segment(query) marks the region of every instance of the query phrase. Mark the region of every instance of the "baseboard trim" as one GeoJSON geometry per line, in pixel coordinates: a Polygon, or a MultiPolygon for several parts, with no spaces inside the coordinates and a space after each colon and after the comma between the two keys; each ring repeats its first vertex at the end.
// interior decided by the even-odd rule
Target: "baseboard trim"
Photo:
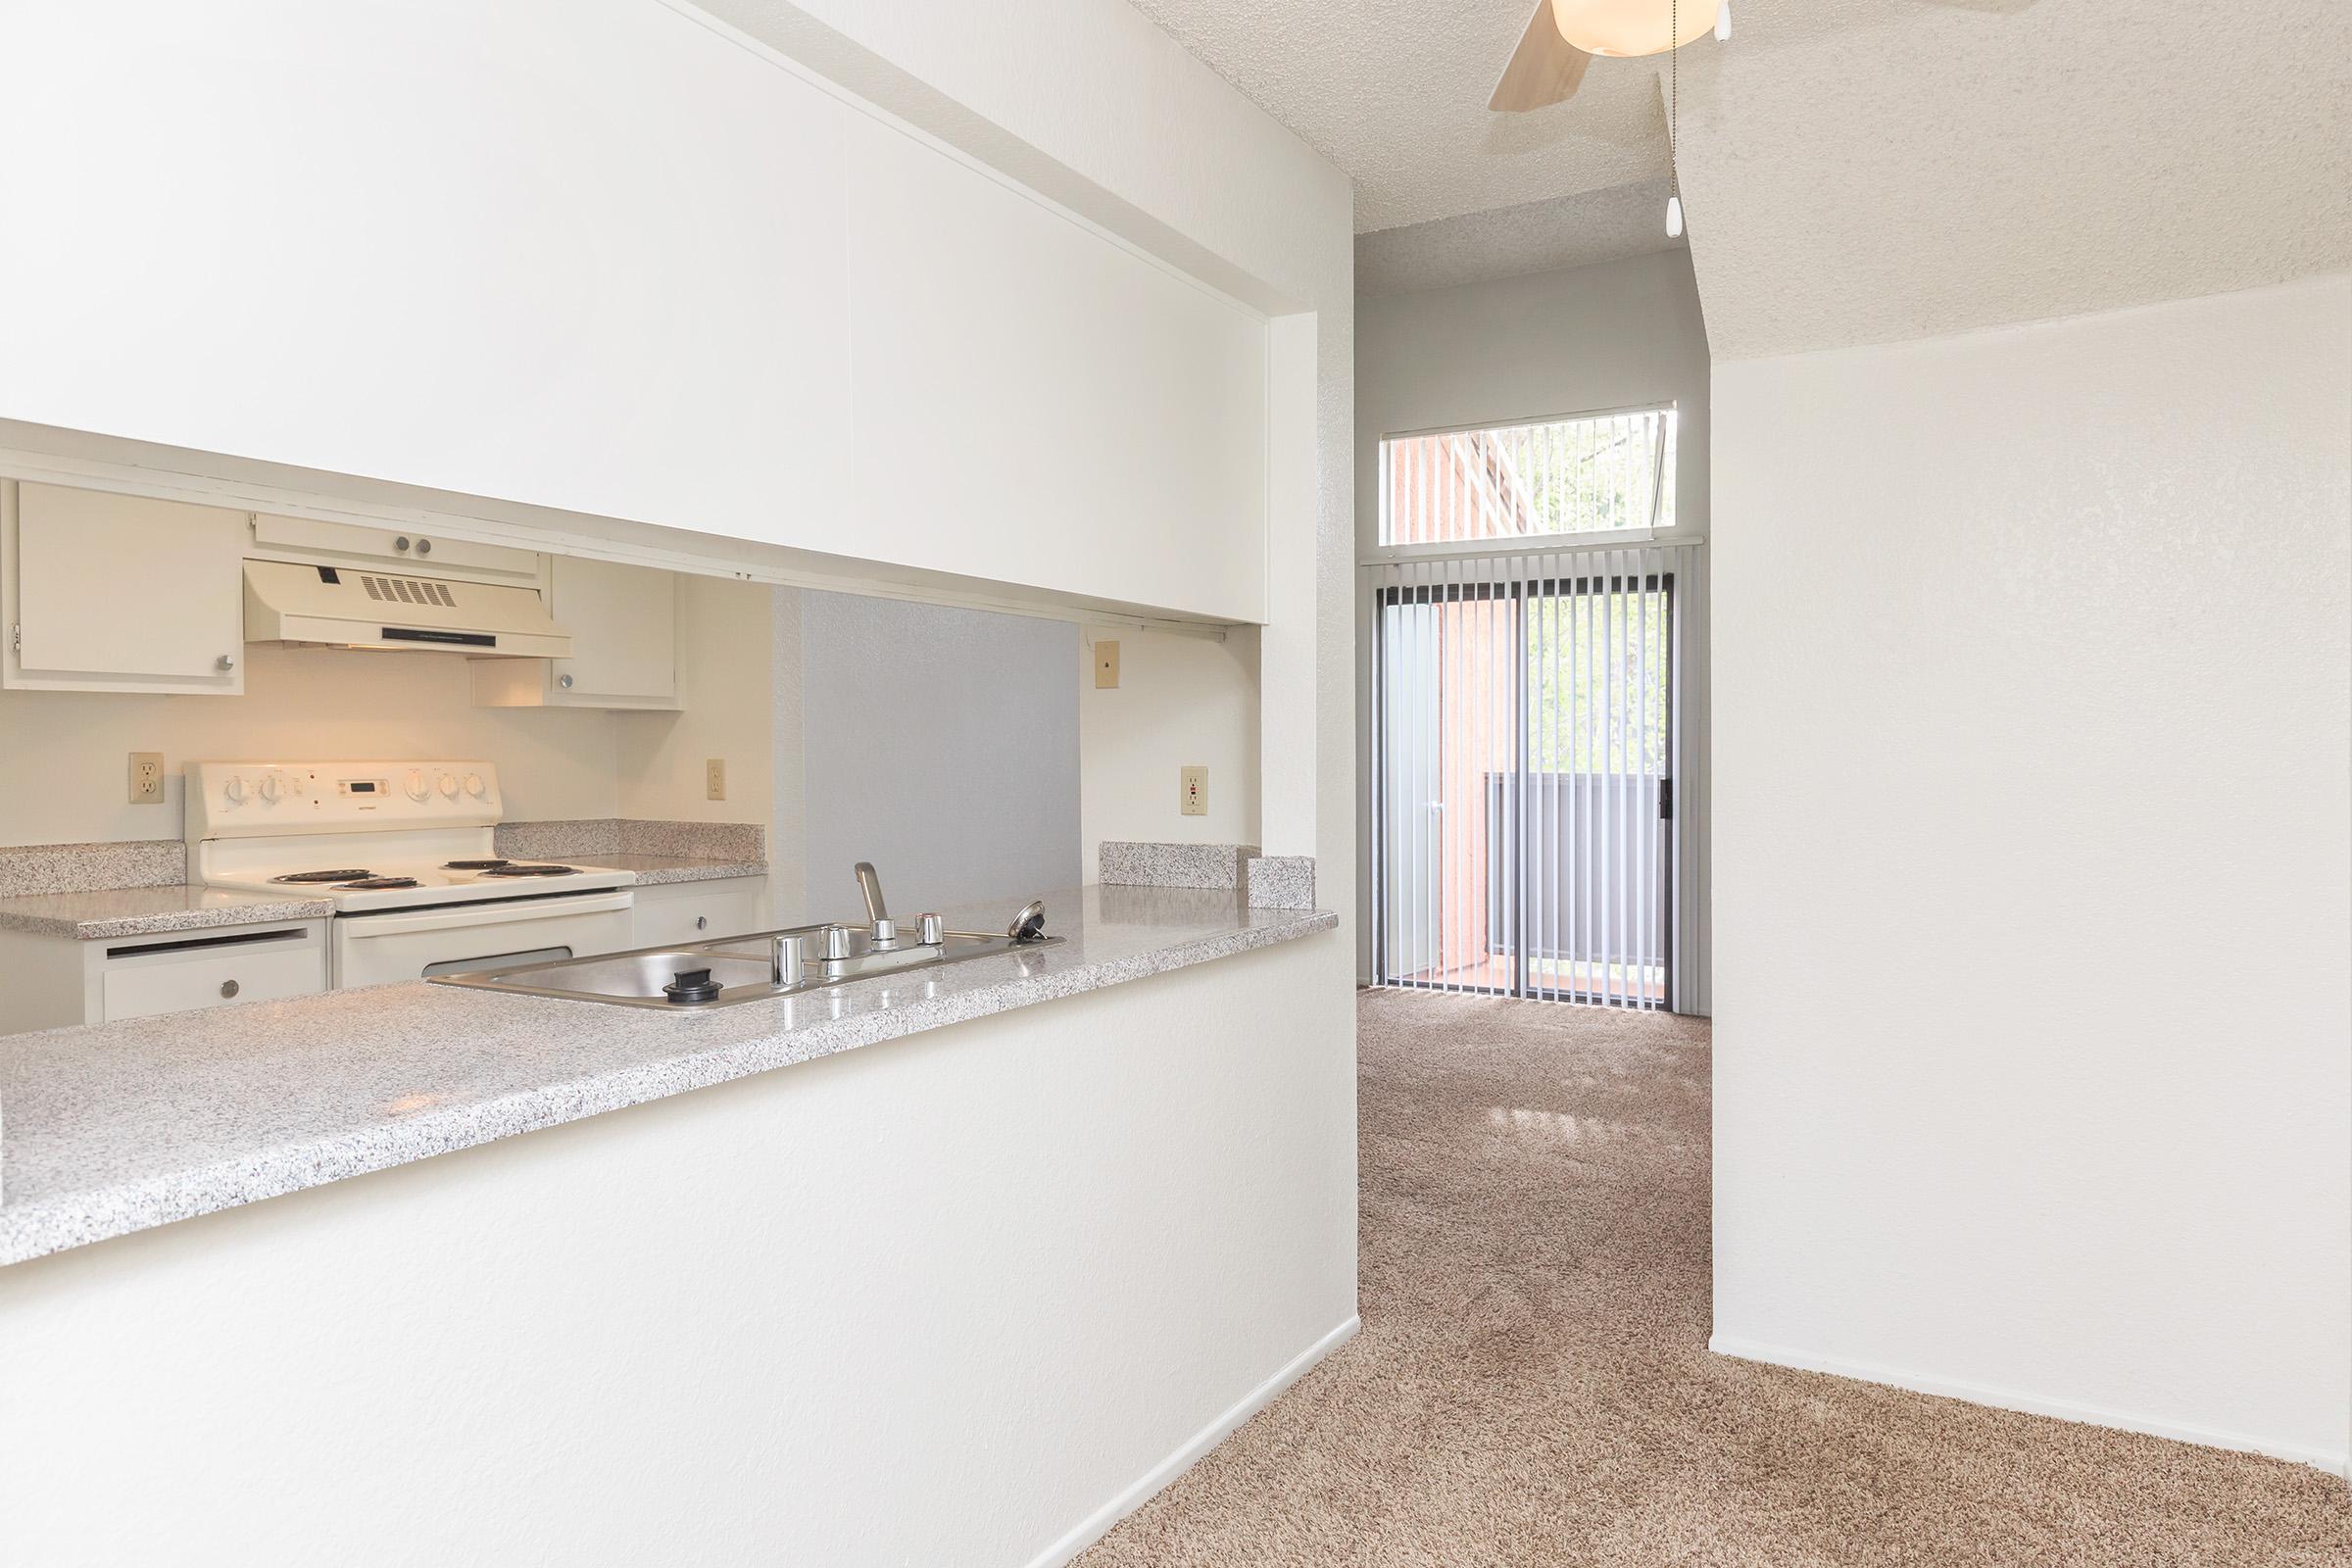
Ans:
{"type": "Polygon", "coordinates": [[[2210,1447],[2263,1454],[2301,1463],[2352,1480],[2352,1454],[2148,1417],[1960,1380],[1930,1376],[1717,1334],[1709,1339],[1709,1351],[1734,1358],[1850,1378],[1988,1406],[2144,1434],[2210,1447]]]}
{"type": "Polygon", "coordinates": [[[1361,1318],[1351,1315],[1201,1429],[1170,1454],[1032,1559],[1027,1568],[1061,1568],[1109,1532],[1117,1523],[1166,1488],[1250,1417],[1267,1406],[1311,1367],[1358,1333],[1361,1318]]]}

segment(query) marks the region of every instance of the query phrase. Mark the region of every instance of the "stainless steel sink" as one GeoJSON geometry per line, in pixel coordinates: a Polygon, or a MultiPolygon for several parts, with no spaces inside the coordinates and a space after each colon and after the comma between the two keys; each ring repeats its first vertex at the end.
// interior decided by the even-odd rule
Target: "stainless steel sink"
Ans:
{"type": "Polygon", "coordinates": [[[431,977],[434,984],[668,1010],[702,1010],[818,990],[872,976],[929,968],[1055,945],[1060,939],[1044,936],[1045,906],[1036,901],[1020,908],[1003,934],[947,931],[939,913],[924,913],[907,927],[890,917],[874,866],[859,861],[854,870],[871,921],[866,929],[836,922],[603,956],[431,977]]]}
{"type": "Polygon", "coordinates": [[[433,984],[674,1011],[696,1011],[815,991],[881,974],[930,968],[1008,954],[1033,952],[1059,944],[1060,938],[1039,936],[1020,941],[1004,934],[945,932],[939,945],[908,942],[896,949],[873,952],[868,941],[854,942],[847,956],[827,959],[809,939],[820,939],[828,927],[812,926],[681,945],[431,978],[433,984]],[[807,956],[780,980],[775,953],[779,939],[801,948],[807,956]],[[681,985],[681,978],[706,973],[707,983],[681,985]]]}
{"type": "Polygon", "coordinates": [[[495,980],[505,989],[529,989],[552,994],[576,994],[609,1001],[637,1001],[671,1005],[662,990],[680,973],[707,970],[721,988],[767,986],[770,965],[763,959],[706,954],[690,948],[658,948],[586,958],[565,959],[484,973],[438,977],[456,984],[495,980]]]}

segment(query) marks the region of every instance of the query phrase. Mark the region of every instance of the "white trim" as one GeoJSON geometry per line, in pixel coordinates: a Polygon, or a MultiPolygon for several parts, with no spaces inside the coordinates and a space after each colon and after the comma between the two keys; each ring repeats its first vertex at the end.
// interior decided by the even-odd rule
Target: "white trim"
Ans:
{"type": "Polygon", "coordinates": [[[1715,1334],[1707,1345],[1710,1352],[1748,1361],[1844,1377],[1983,1405],[2154,1436],[2209,1447],[2263,1454],[2297,1462],[2352,1480],[2352,1453],[2134,1414],[1969,1381],[1915,1373],[1715,1334]]]}
{"type": "Polygon", "coordinates": [[[1192,1437],[1160,1462],[1031,1559],[1028,1568],[1061,1568],[1109,1532],[1117,1523],[1166,1488],[1250,1417],[1267,1406],[1315,1364],[1358,1333],[1361,1318],[1352,1314],[1192,1437]]]}
{"type": "Polygon", "coordinates": [[[1490,559],[1500,560],[1654,544],[1663,547],[1704,545],[1705,535],[1686,534],[1674,527],[1642,528],[1465,540],[1432,544],[1373,547],[1362,554],[1357,563],[1359,567],[1421,560],[1490,559]]]}
{"type": "Polygon", "coordinates": [[[1621,406],[1560,413],[1508,416],[1497,419],[1449,424],[1436,427],[1382,432],[1378,439],[1382,442],[1514,429],[1529,426],[1606,418],[1641,414],[1679,412],[1679,398],[1670,398],[1662,401],[1648,401],[1621,406]]]}

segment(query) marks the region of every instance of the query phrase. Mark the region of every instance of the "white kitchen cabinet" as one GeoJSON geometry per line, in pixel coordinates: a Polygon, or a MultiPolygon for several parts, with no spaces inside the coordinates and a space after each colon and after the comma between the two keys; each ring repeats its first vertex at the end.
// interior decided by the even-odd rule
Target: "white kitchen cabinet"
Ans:
{"type": "Polygon", "coordinates": [[[92,941],[0,930],[0,966],[12,979],[0,991],[0,1034],[130,1018],[319,993],[327,987],[325,921],[311,920],[92,941]]]}
{"type": "Polygon", "coordinates": [[[253,556],[315,564],[368,564],[395,567],[406,573],[532,586],[539,582],[541,557],[533,550],[446,538],[428,529],[348,524],[262,514],[252,516],[253,556]]]}
{"type": "Polygon", "coordinates": [[[557,625],[572,637],[573,656],[555,660],[476,660],[473,665],[474,695],[479,706],[673,710],[678,708],[676,633],[677,577],[672,572],[557,555],[548,559],[548,606],[557,625]]]}
{"type": "Polygon", "coordinates": [[[685,883],[641,885],[634,889],[634,946],[644,949],[744,934],[764,929],[764,878],[753,876],[685,883]]]}
{"type": "Polygon", "coordinates": [[[247,537],[246,513],[32,482],[0,481],[0,599],[10,633],[0,658],[0,685],[23,689],[240,695],[244,687],[242,560],[247,537]]]}

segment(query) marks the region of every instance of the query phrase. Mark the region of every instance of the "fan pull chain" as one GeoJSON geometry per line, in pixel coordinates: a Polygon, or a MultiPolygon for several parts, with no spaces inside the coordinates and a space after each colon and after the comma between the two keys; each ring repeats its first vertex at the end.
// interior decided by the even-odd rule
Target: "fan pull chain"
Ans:
{"type": "Polygon", "coordinates": [[[1684,231],[1684,214],[1679,192],[1679,0],[1670,0],[1669,55],[1670,59],[1670,194],[1666,218],[1667,234],[1671,238],[1680,238],[1684,231]]]}

